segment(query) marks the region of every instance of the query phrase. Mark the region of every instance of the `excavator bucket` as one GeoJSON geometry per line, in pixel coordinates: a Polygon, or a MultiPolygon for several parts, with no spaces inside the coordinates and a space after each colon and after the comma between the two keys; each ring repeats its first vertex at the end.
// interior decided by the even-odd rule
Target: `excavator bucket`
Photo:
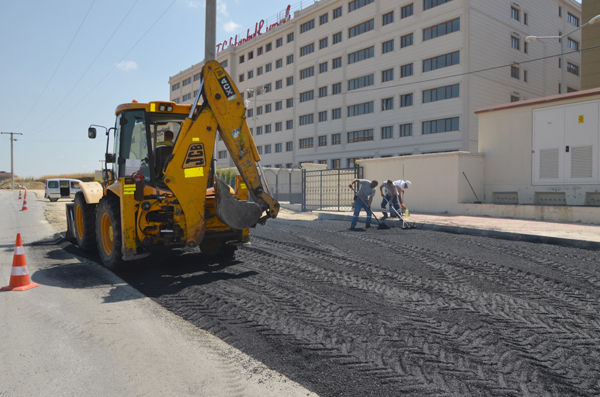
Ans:
{"type": "Polygon", "coordinates": [[[258,204],[246,201],[237,200],[230,194],[230,188],[221,178],[217,177],[217,183],[215,186],[215,213],[219,220],[234,229],[239,230],[246,229],[255,225],[261,217],[263,211],[258,204]]]}

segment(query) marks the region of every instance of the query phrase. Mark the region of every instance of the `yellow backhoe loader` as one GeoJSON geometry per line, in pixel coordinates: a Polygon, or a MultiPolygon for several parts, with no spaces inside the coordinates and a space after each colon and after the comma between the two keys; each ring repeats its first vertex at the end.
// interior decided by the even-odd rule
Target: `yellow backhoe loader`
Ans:
{"type": "MultiPolygon", "coordinates": [[[[122,104],[117,107],[115,128],[106,129],[107,141],[106,164],[112,164],[112,169],[104,172],[103,182],[82,183],[73,203],[67,205],[67,237],[78,244],[81,249],[88,252],[97,250],[105,267],[116,268],[125,261],[140,259],[159,247],[198,247],[206,255],[231,255],[238,246],[249,242],[249,228],[277,216],[280,205],[271,195],[262,172],[259,155],[245,118],[246,111],[243,98],[230,77],[217,61],[209,61],[203,67],[201,85],[193,105],[181,105],[167,101],[122,104]],[[217,132],[225,144],[239,172],[234,189],[214,175],[213,154],[217,132]],[[114,151],[108,151],[111,130],[114,137],[114,151]],[[250,195],[254,202],[247,201],[250,195]]],[[[92,125],[88,131],[89,138],[95,138],[97,125],[92,125]]]]}

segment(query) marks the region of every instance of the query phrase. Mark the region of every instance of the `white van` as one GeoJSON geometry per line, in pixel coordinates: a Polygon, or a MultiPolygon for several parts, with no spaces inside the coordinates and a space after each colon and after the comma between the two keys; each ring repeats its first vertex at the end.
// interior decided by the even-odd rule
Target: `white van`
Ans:
{"type": "Polygon", "coordinates": [[[45,194],[44,198],[48,198],[51,202],[55,202],[59,199],[74,199],[76,193],[81,190],[79,186],[80,180],[74,179],[47,179],[45,182],[45,194]]]}

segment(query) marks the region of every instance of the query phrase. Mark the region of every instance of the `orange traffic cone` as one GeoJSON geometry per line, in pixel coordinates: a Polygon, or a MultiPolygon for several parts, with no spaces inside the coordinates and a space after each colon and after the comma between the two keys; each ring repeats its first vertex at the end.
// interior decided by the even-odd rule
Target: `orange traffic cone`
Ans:
{"type": "Polygon", "coordinates": [[[22,211],[29,211],[28,208],[28,206],[26,198],[24,199],[23,200],[23,204],[21,212],[22,211]]]}
{"type": "Polygon", "coordinates": [[[25,187],[24,195],[24,199],[28,198],[27,197],[27,190],[25,187]]]}
{"type": "Polygon", "coordinates": [[[26,264],[24,252],[20,232],[17,236],[16,243],[14,250],[13,265],[12,264],[11,276],[9,286],[2,287],[1,290],[14,291],[24,291],[38,286],[39,284],[31,282],[26,264]]]}
{"type": "Polygon", "coordinates": [[[21,200],[22,199],[22,195],[20,190],[19,193],[19,198],[17,199],[21,200]]]}

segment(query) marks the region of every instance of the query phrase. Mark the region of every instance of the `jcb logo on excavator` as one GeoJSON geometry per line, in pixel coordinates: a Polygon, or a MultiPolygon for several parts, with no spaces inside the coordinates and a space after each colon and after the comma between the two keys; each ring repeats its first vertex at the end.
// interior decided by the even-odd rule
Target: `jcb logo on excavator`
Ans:
{"type": "Polygon", "coordinates": [[[189,146],[186,157],[183,164],[183,168],[203,167],[206,163],[205,160],[204,145],[201,143],[193,143],[189,146]]]}

